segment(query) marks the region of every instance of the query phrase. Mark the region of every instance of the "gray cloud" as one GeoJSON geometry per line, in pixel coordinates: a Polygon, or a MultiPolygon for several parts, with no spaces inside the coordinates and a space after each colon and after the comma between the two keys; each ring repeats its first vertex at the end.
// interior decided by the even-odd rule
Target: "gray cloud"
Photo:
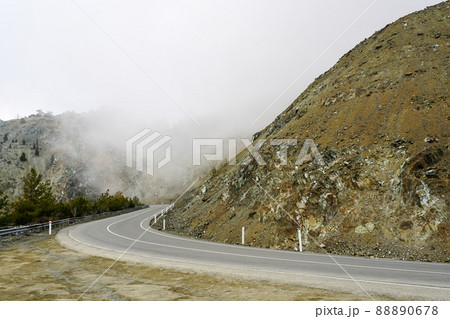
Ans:
{"type": "Polygon", "coordinates": [[[267,125],[299,95],[313,79],[333,65],[346,52],[363,39],[387,24],[411,12],[439,2],[428,0],[403,1],[380,0],[324,55],[305,74],[254,126],[250,125],[295,79],[307,69],[364,10],[372,4],[374,0],[282,1],[96,1],[76,0],[80,5],[144,68],[185,108],[200,122],[202,128],[196,128],[187,115],[150,79],[133,62],[73,1],[39,1],[1,1],[0,10],[0,118],[4,120],[29,114],[38,108],[59,113],[66,111],[112,110],[124,114],[133,121],[162,130],[184,123],[192,134],[225,135],[242,134],[246,137],[267,125]]]}

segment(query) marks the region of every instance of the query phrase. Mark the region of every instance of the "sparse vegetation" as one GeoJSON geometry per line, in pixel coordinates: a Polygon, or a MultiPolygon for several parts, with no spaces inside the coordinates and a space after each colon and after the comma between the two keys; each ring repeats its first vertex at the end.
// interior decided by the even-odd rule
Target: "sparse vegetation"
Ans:
{"type": "Polygon", "coordinates": [[[0,189],[0,227],[3,226],[8,225],[10,222],[9,209],[8,198],[0,189]]]}
{"type": "Polygon", "coordinates": [[[28,174],[23,179],[23,195],[9,205],[8,198],[0,191],[0,226],[15,225],[22,225],[39,222],[45,222],[51,219],[59,219],[71,217],[76,217],[105,212],[123,210],[121,209],[133,208],[141,204],[137,197],[130,198],[125,196],[120,192],[110,195],[108,190],[95,200],[80,195],[68,201],[57,201],[52,192],[52,188],[49,182],[43,181],[43,177],[40,173],[39,175],[33,167],[28,174]]]}
{"type": "Polygon", "coordinates": [[[72,217],[74,217],[86,215],[93,210],[93,204],[88,198],[81,196],[77,196],[77,197],[73,199],[69,202],[69,206],[72,217]]]}
{"type": "Polygon", "coordinates": [[[117,192],[113,195],[109,195],[109,190],[107,190],[106,193],[102,193],[100,197],[95,201],[94,206],[94,210],[99,213],[107,211],[115,211],[128,208],[133,208],[136,206],[133,200],[129,198],[124,196],[121,192],[117,192]]]}

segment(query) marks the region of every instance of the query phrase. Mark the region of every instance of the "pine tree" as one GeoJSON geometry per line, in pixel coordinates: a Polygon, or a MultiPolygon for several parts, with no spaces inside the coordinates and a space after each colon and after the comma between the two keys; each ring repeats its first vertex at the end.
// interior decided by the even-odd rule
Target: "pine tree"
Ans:
{"type": "Polygon", "coordinates": [[[22,153],[20,157],[20,161],[23,162],[27,161],[27,158],[25,152],[22,152],[22,153]]]}
{"type": "Polygon", "coordinates": [[[57,207],[56,201],[52,193],[51,183],[42,181],[42,175],[37,173],[34,167],[23,179],[23,196],[21,197],[11,204],[13,211],[14,220],[16,224],[26,224],[31,222],[42,216],[49,217],[54,213],[57,207]]]}
{"type": "Polygon", "coordinates": [[[0,190],[0,213],[1,213],[5,210],[7,209],[8,205],[8,199],[6,195],[4,195],[2,190],[0,190]]]}
{"type": "Polygon", "coordinates": [[[39,143],[37,138],[36,137],[35,150],[35,156],[39,156],[40,154],[39,147],[39,143]]]}
{"type": "Polygon", "coordinates": [[[28,174],[23,178],[23,190],[24,194],[23,197],[33,203],[36,203],[41,200],[48,197],[52,196],[51,186],[49,182],[42,182],[42,174],[37,174],[36,170],[33,167],[28,174]]]}
{"type": "Polygon", "coordinates": [[[9,207],[8,198],[6,195],[5,196],[1,190],[0,191],[0,226],[8,226],[11,222],[9,211],[9,207]]]}

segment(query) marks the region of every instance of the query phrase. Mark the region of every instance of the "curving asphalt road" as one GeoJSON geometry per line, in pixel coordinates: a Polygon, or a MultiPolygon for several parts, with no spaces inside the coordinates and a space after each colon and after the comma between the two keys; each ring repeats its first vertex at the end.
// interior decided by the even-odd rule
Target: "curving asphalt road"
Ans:
{"type": "Polygon", "coordinates": [[[193,269],[199,271],[226,273],[231,275],[256,277],[260,279],[275,280],[329,289],[349,291],[356,293],[391,297],[405,299],[450,300],[450,264],[416,262],[341,256],[301,252],[272,250],[189,239],[154,230],[148,226],[155,214],[159,213],[167,206],[152,206],[145,209],[122,215],[78,225],[64,229],[58,233],[58,239],[64,246],[91,254],[117,259],[193,269]]]}

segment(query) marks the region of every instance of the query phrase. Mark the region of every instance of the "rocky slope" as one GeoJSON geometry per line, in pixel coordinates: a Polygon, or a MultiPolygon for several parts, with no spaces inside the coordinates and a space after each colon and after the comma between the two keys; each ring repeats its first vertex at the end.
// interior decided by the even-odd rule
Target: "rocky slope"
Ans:
{"type": "Polygon", "coordinates": [[[95,196],[98,192],[93,185],[86,177],[86,164],[79,161],[71,161],[68,155],[56,146],[60,137],[61,117],[56,117],[49,114],[35,114],[30,117],[7,121],[0,123],[0,188],[11,200],[22,195],[22,178],[31,168],[35,168],[46,180],[50,181],[58,199],[71,199],[79,194],[84,195],[95,196]]]}
{"type": "Polygon", "coordinates": [[[288,149],[288,165],[283,165],[279,147],[266,142],[259,152],[267,165],[258,165],[254,159],[245,165],[250,152],[244,151],[237,156],[237,165],[221,164],[177,202],[176,206],[166,219],[169,230],[195,237],[231,243],[240,243],[241,226],[246,226],[246,241],[248,245],[281,249],[297,249],[297,229],[300,224],[306,250],[369,256],[449,262],[450,258],[449,166],[449,127],[450,113],[448,108],[449,74],[450,3],[448,1],[400,19],[362,42],[340,59],[336,65],[318,78],[270,125],[254,136],[254,144],[266,139],[296,139],[299,145],[288,149]],[[307,138],[314,141],[326,164],[311,162],[295,165],[302,144],[307,138]]]}
{"type": "MultiPolygon", "coordinates": [[[[125,141],[103,139],[91,131],[96,122],[90,120],[90,114],[67,113],[56,116],[39,112],[28,117],[7,121],[0,121],[0,189],[12,200],[22,195],[22,178],[31,168],[35,168],[43,176],[45,181],[49,181],[58,200],[66,200],[81,195],[93,198],[110,188],[110,194],[120,190],[128,197],[138,196],[143,202],[156,204],[170,201],[184,189],[185,185],[197,176],[203,169],[187,170],[183,176],[179,176],[176,180],[171,176],[159,175],[151,176],[125,166],[125,141]]],[[[108,131],[102,134],[107,135],[108,131]]]]}

